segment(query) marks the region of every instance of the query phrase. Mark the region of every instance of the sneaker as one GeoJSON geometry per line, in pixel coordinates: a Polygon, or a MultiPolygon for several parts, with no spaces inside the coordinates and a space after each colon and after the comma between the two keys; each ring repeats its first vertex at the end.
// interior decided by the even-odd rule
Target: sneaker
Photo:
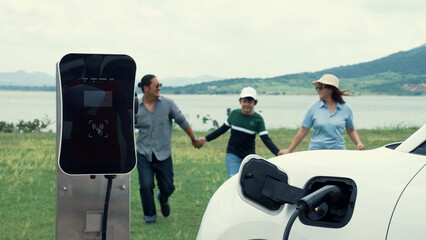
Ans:
{"type": "Polygon", "coordinates": [[[161,212],[164,217],[168,217],[170,214],[170,207],[168,203],[169,202],[163,203],[160,201],[160,192],[158,192],[157,197],[157,199],[160,203],[161,208],[161,212]]]}
{"type": "Polygon", "coordinates": [[[155,223],[156,221],[157,215],[152,215],[154,216],[145,216],[143,217],[146,225],[151,225],[155,223]]]}
{"type": "Polygon", "coordinates": [[[145,221],[145,224],[148,225],[152,225],[157,221],[153,220],[151,221],[145,221]]]}

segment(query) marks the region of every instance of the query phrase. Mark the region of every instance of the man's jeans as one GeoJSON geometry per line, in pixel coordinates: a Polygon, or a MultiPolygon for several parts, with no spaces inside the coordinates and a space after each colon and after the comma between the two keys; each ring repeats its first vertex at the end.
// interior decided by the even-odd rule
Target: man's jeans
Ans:
{"type": "Polygon", "coordinates": [[[153,153],[152,162],[149,162],[145,156],[137,152],[137,167],[139,176],[140,192],[144,214],[144,221],[155,221],[157,217],[154,197],[154,193],[153,189],[155,188],[154,178],[154,174],[157,180],[157,184],[161,195],[161,203],[167,203],[168,199],[173,192],[175,188],[173,182],[173,168],[171,155],[166,159],[162,161],[157,160],[157,159],[153,153]]]}

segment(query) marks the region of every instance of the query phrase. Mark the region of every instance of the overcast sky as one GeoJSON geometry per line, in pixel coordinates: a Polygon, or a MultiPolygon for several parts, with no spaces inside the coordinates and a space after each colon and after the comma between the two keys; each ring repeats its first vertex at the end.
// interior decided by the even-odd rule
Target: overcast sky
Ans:
{"type": "Polygon", "coordinates": [[[56,63],[66,54],[75,52],[94,53],[117,53],[130,55],[137,64],[137,79],[148,73],[156,74],[159,78],[178,77],[194,77],[202,75],[212,75],[222,78],[245,77],[271,77],[286,74],[321,70],[327,68],[369,61],[400,51],[408,50],[426,43],[426,0],[225,0],[118,0],[87,1],[55,0],[0,0],[0,72],[13,72],[19,70],[30,72],[39,71],[54,75],[56,63]]]}

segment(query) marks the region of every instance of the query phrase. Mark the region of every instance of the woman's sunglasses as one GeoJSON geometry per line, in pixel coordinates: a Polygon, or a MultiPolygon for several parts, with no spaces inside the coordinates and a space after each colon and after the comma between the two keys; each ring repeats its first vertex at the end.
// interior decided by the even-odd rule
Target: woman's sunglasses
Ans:
{"type": "Polygon", "coordinates": [[[331,88],[331,86],[327,85],[319,85],[314,88],[318,91],[319,91],[323,89],[324,88],[331,88]]]}
{"type": "Polygon", "coordinates": [[[162,83],[158,83],[154,84],[154,87],[157,88],[162,87],[162,83]]]}

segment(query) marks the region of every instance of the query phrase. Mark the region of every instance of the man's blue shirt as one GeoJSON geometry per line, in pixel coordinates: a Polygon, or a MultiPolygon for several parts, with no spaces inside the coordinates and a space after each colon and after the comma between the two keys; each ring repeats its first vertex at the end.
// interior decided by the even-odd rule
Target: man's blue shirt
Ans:
{"type": "Polygon", "coordinates": [[[159,96],[151,113],[143,104],[143,100],[139,103],[138,112],[135,117],[135,127],[139,129],[139,134],[136,143],[138,152],[146,157],[151,163],[152,159],[152,153],[154,153],[158,160],[162,161],[168,158],[171,154],[171,142],[173,123],[173,119],[183,129],[187,128],[189,124],[184,116],[173,100],[163,96],[159,96]]]}
{"type": "Polygon", "coordinates": [[[310,106],[302,122],[302,126],[309,129],[313,126],[313,135],[309,146],[309,150],[332,149],[346,149],[343,135],[345,128],[350,129],[354,129],[352,109],[346,104],[337,103],[334,113],[330,114],[329,109],[321,99],[310,106]]]}

